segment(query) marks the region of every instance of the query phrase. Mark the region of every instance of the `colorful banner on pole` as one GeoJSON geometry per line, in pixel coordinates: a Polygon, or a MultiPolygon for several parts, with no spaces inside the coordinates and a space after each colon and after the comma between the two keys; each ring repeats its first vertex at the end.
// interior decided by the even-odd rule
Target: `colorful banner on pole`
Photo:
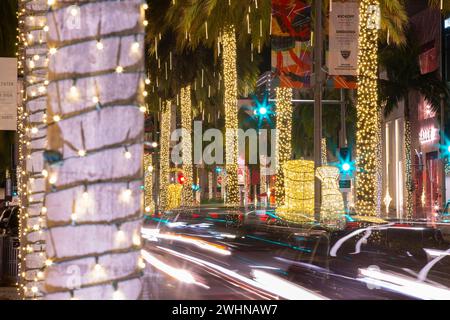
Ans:
{"type": "MultiPolygon", "coordinates": [[[[311,79],[313,72],[313,48],[311,44],[311,6],[304,0],[272,0],[272,71],[274,75],[274,86],[287,87],[299,89],[304,88],[311,88],[311,79]]],[[[324,30],[326,43],[330,45],[326,55],[328,59],[326,66],[326,87],[333,88],[355,89],[357,85],[357,69],[359,25],[359,3],[354,0],[334,0],[330,14],[327,18],[329,27],[324,30]]]]}
{"type": "Polygon", "coordinates": [[[9,130],[13,131],[17,130],[17,100],[18,96],[17,85],[17,58],[0,58],[0,130],[9,130]]]}
{"type": "Polygon", "coordinates": [[[312,47],[310,46],[311,34],[311,6],[303,0],[272,0],[272,24],[271,28],[272,40],[272,70],[275,75],[275,86],[295,88],[309,88],[311,83],[312,63],[312,47]]]}
{"type": "Polygon", "coordinates": [[[333,1],[329,19],[329,47],[328,66],[329,74],[341,76],[352,75],[357,76],[358,52],[359,14],[359,4],[355,1],[333,1]]]}

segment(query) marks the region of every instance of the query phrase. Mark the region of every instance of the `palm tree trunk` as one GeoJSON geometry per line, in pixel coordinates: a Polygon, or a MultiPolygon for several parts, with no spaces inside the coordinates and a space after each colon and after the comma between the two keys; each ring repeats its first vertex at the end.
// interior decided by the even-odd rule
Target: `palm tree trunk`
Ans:
{"type": "Polygon", "coordinates": [[[291,137],[292,131],[292,89],[279,87],[276,92],[277,98],[276,112],[277,116],[276,122],[277,134],[276,152],[277,164],[276,189],[276,203],[278,207],[285,205],[285,193],[284,164],[291,159],[292,146],[291,148],[292,141],[291,137]]]}
{"type": "Polygon", "coordinates": [[[226,27],[223,33],[223,66],[224,88],[225,121],[226,135],[225,143],[226,147],[226,172],[227,176],[226,183],[226,205],[231,207],[239,205],[239,191],[237,171],[238,171],[238,148],[237,141],[238,119],[237,92],[237,81],[236,40],[235,27],[231,25],[226,27]]]}
{"type": "Polygon", "coordinates": [[[181,89],[181,113],[182,135],[182,149],[183,169],[183,173],[185,178],[185,182],[183,186],[182,192],[182,196],[181,205],[184,207],[192,207],[194,203],[193,192],[192,188],[193,180],[192,148],[192,140],[191,136],[192,130],[192,113],[191,92],[191,88],[189,85],[181,89]]]}
{"type": "Polygon", "coordinates": [[[167,206],[168,202],[168,187],[170,182],[169,178],[170,162],[170,143],[171,117],[172,113],[170,101],[166,101],[162,111],[161,118],[160,150],[160,164],[159,177],[160,181],[159,186],[159,208],[164,211],[167,206]]]}
{"type": "Polygon", "coordinates": [[[357,190],[357,212],[362,215],[376,215],[377,191],[377,166],[376,162],[377,145],[379,144],[378,125],[378,85],[377,81],[378,77],[378,63],[377,59],[378,53],[378,31],[376,25],[372,25],[373,17],[371,11],[371,6],[378,6],[379,0],[360,0],[360,7],[359,59],[358,64],[359,73],[358,78],[357,119],[357,163],[358,169],[356,178],[357,190]]]}
{"type": "Polygon", "coordinates": [[[407,93],[404,102],[405,104],[404,109],[405,125],[404,132],[405,154],[405,166],[406,188],[406,219],[411,220],[413,213],[413,192],[414,190],[412,174],[411,155],[412,157],[411,148],[411,125],[409,107],[409,97],[407,93]]]}
{"type": "Polygon", "coordinates": [[[43,270],[45,266],[45,235],[42,230],[45,226],[45,210],[43,206],[45,191],[45,178],[42,174],[44,167],[42,159],[46,141],[47,130],[45,120],[47,97],[47,56],[48,52],[44,27],[46,23],[46,12],[48,6],[46,1],[33,0],[26,4],[24,21],[27,31],[25,35],[28,45],[25,50],[25,75],[24,79],[25,99],[25,111],[29,116],[19,120],[27,130],[26,134],[21,136],[20,143],[26,142],[21,147],[23,151],[21,156],[26,161],[26,175],[22,176],[20,188],[26,208],[22,210],[21,267],[23,297],[30,299],[40,299],[43,295],[43,270]]]}
{"type": "Polygon", "coordinates": [[[130,0],[118,2],[91,1],[78,7],[79,0],[57,2],[47,16],[49,28],[48,43],[53,52],[49,61],[49,79],[47,112],[48,120],[48,145],[46,170],[48,174],[46,199],[47,217],[45,290],[47,299],[138,299],[141,291],[141,241],[140,232],[143,207],[143,165],[144,115],[139,109],[142,100],[144,55],[143,48],[143,25],[144,11],[139,0],[130,0]]]}

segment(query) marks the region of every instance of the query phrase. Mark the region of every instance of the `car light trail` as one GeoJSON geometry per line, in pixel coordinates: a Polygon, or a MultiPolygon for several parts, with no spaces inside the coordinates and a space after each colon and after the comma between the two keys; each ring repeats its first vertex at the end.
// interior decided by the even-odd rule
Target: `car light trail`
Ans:
{"type": "Polygon", "coordinates": [[[256,278],[255,271],[259,277],[259,281],[254,280],[241,275],[234,271],[225,268],[216,264],[191,256],[166,248],[158,246],[158,248],[179,257],[199,265],[208,267],[239,282],[242,288],[253,292],[254,293],[261,295],[260,290],[276,295],[271,298],[275,300],[278,296],[287,299],[303,299],[310,300],[313,295],[315,296],[314,300],[326,299],[319,295],[312,293],[307,290],[275,276],[271,276],[281,280],[276,282],[272,277],[270,284],[264,283],[270,278],[258,272],[264,272],[259,270],[252,270],[256,278]],[[289,283],[291,285],[289,293],[283,293],[281,288],[287,288],[289,283]],[[241,285],[244,284],[251,286],[253,288],[250,288],[241,285]],[[255,293],[254,289],[258,289],[255,293]]]}
{"type": "Polygon", "coordinates": [[[187,270],[175,268],[163,262],[144,250],[141,250],[141,254],[144,259],[150,264],[159,270],[180,281],[185,283],[192,284],[196,283],[195,278],[187,270]]]}
{"type": "Polygon", "coordinates": [[[396,275],[391,273],[384,272],[380,270],[363,269],[359,269],[360,274],[365,277],[360,280],[369,284],[389,289],[413,297],[426,300],[450,300],[450,290],[447,288],[443,288],[412,280],[405,276],[396,275]]]}
{"type": "Polygon", "coordinates": [[[213,252],[218,254],[225,255],[231,255],[231,252],[225,246],[212,243],[206,241],[198,238],[172,234],[164,233],[160,233],[158,229],[150,229],[142,228],[141,230],[142,234],[145,239],[150,238],[151,240],[155,238],[159,238],[161,239],[177,241],[194,245],[201,249],[213,252]]]}
{"type": "Polygon", "coordinates": [[[440,255],[435,258],[429,262],[421,269],[418,276],[418,280],[421,281],[425,281],[427,278],[429,272],[434,266],[437,263],[444,258],[449,254],[450,254],[450,249],[449,249],[445,251],[440,255]]]}
{"type": "Polygon", "coordinates": [[[286,299],[293,300],[327,300],[326,298],[299,286],[294,284],[291,282],[266,272],[259,270],[253,270],[252,272],[254,276],[255,281],[266,287],[270,288],[270,291],[286,299]]]}
{"type": "MultiPolygon", "coordinates": [[[[370,232],[373,230],[381,230],[389,228],[389,226],[393,225],[395,223],[389,223],[389,224],[378,226],[371,226],[369,227],[356,230],[345,236],[337,241],[331,249],[330,252],[330,256],[335,257],[336,257],[337,252],[342,245],[348,240],[361,233],[370,230],[370,232]]],[[[357,253],[359,247],[355,247],[355,253],[357,253]]]]}

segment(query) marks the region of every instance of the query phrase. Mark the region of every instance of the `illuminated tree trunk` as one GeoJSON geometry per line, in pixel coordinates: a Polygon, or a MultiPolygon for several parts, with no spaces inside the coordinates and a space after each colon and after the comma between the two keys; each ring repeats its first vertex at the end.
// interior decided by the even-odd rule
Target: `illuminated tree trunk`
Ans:
{"type": "Polygon", "coordinates": [[[358,83],[357,120],[357,162],[358,170],[356,178],[357,204],[356,202],[357,212],[362,215],[376,215],[377,189],[377,175],[376,171],[377,165],[376,149],[379,142],[378,127],[378,88],[377,84],[378,74],[378,31],[376,26],[373,8],[378,6],[378,0],[360,0],[360,32],[359,36],[358,83]]]}
{"type": "Polygon", "coordinates": [[[47,216],[45,291],[47,299],[138,299],[141,291],[141,273],[142,261],[140,257],[141,243],[140,232],[143,209],[143,153],[144,115],[138,106],[143,102],[144,76],[143,28],[144,12],[141,0],[113,1],[88,1],[77,7],[78,0],[61,2],[57,1],[47,16],[49,29],[48,44],[50,48],[48,100],[47,106],[48,128],[48,145],[46,169],[48,173],[46,198],[47,216]]]}
{"type": "Polygon", "coordinates": [[[145,154],[144,155],[144,168],[145,172],[144,187],[145,192],[144,201],[145,212],[148,213],[154,212],[155,206],[153,198],[153,174],[154,170],[153,163],[153,155],[149,153],[145,154]]]}
{"type": "Polygon", "coordinates": [[[277,138],[276,147],[277,166],[276,187],[276,205],[279,207],[285,204],[285,181],[283,166],[285,163],[291,159],[292,129],[292,88],[283,88],[281,87],[276,89],[277,102],[276,109],[277,118],[276,119],[277,138]]]}
{"type": "Polygon", "coordinates": [[[48,53],[46,41],[47,22],[45,13],[48,8],[47,1],[39,0],[33,0],[21,5],[23,15],[19,18],[20,24],[23,28],[22,41],[28,43],[25,47],[24,61],[19,64],[25,67],[24,88],[25,107],[20,113],[25,112],[19,120],[20,150],[19,161],[21,165],[21,178],[19,182],[19,191],[21,196],[23,208],[21,212],[21,250],[20,254],[21,260],[20,268],[21,278],[20,284],[22,288],[21,293],[24,298],[38,299],[43,297],[43,271],[45,267],[45,235],[42,229],[45,228],[45,209],[42,210],[45,192],[45,177],[41,174],[44,168],[43,157],[43,151],[46,145],[47,128],[45,122],[47,95],[47,61],[48,53]]]}
{"type": "Polygon", "coordinates": [[[170,182],[169,178],[170,162],[170,143],[171,117],[172,113],[170,101],[166,101],[161,114],[161,123],[160,146],[160,168],[159,177],[160,181],[159,186],[159,205],[161,210],[163,210],[167,207],[168,201],[168,187],[170,182]]]}
{"type": "Polygon", "coordinates": [[[182,152],[183,168],[183,172],[185,179],[182,191],[182,198],[181,205],[184,207],[190,207],[194,204],[192,184],[193,184],[193,175],[192,152],[192,140],[191,136],[192,130],[192,114],[191,91],[191,86],[187,86],[181,89],[181,123],[183,131],[182,134],[182,152]]]}
{"type": "Polygon", "coordinates": [[[405,148],[405,166],[406,188],[406,219],[412,219],[413,213],[413,198],[414,186],[412,174],[412,168],[411,161],[412,157],[411,138],[411,125],[409,109],[409,99],[410,98],[406,97],[404,102],[405,106],[404,105],[405,111],[404,110],[405,118],[404,138],[405,148]]]}
{"type": "Polygon", "coordinates": [[[224,88],[225,121],[226,135],[225,143],[226,145],[226,173],[227,177],[226,182],[226,200],[225,204],[228,206],[239,206],[239,191],[237,171],[238,169],[238,147],[237,142],[238,120],[237,91],[237,73],[236,56],[237,52],[236,45],[236,36],[234,26],[227,26],[224,31],[222,36],[223,44],[223,66],[224,88]]]}

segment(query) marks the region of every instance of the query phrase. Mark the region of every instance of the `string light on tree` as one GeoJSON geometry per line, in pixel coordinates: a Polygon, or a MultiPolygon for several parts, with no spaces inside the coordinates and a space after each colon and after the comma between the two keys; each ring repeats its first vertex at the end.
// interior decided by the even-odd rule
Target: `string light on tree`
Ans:
{"type": "Polygon", "coordinates": [[[277,206],[283,206],[285,202],[285,190],[284,171],[283,167],[285,163],[291,159],[292,146],[291,148],[292,140],[292,89],[289,88],[280,87],[276,89],[276,96],[277,100],[276,111],[277,118],[276,119],[277,136],[276,143],[277,170],[276,185],[276,200],[277,206]]]}
{"type": "Polygon", "coordinates": [[[192,118],[191,87],[187,86],[181,89],[181,108],[182,142],[182,151],[183,169],[183,173],[185,178],[185,182],[183,185],[181,205],[185,207],[190,207],[194,205],[193,192],[191,187],[193,183],[193,176],[192,153],[192,118]]]}
{"type": "Polygon", "coordinates": [[[237,115],[238,111],[237,102],[237,77],[236,54],[236,35],[234,26],[229,25],[225,29],[222,36],[223,52],[223,66],[224,88],[225,121],[226,135],[226,171],[227,175],[226,194],[226,205],[231,206],[239,206],[239,191],[237,171],[238,170],[237,157],[238,150],[237,141],[238,118],[237,115]]]}
{"type": "Polygon", "coordinates": [[[360,0],[360,17],[359,49],[358,64],[358,84],[357,119],[357,133],[356,137],[357,143],[357,167],[358,167],[356,179],[357,189],[357,212],[362,215],[376,215],[376,211],[377,192],[376,153],[379,137],[377,132],[379,112],[378,99],[378,26],[377,21],[378,17],[376,8],[379,8],[379,0],[360,0]]]}

